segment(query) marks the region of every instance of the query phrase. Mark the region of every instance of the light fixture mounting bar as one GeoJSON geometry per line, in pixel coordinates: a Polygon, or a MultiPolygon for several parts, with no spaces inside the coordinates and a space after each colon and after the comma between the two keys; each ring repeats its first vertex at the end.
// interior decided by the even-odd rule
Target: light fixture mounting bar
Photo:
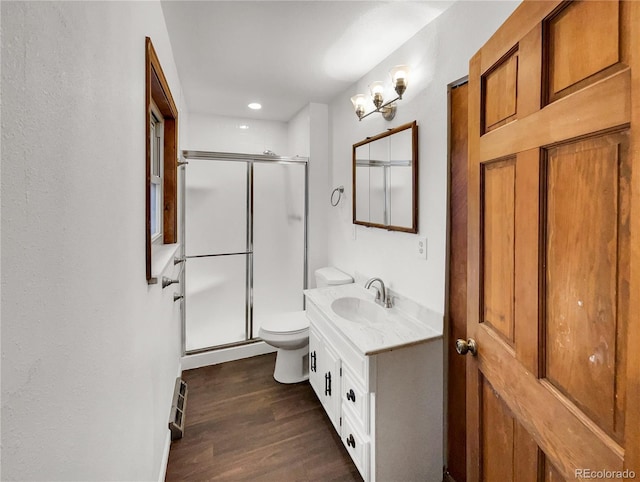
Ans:
{"type": "Polygon", "coordinates": [[[379,107],[366,114],[361,117],[359,117],[359,121],[372,114],[377,112],[382,114],[386,120],[391,120],[395,115],[395,106],[389,106],[393,103],[398,100],[402,100],[402,96],[397,96],[397,97],[383,104],[379,107]],[[391,110],[392,114],[387,113],[391,110]]]}

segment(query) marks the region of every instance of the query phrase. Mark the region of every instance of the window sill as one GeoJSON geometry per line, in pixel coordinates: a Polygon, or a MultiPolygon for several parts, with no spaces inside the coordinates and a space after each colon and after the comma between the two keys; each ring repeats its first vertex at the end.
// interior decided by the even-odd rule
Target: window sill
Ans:
{"type": "Polygon", "coordinates": [[[173,244],[156,244],[152,245],[152,252],[151,269],[152,277],[148,284],[156,284],[159,276],[163,273],[176,254],[181,245],[178,242],[173,244]]]}

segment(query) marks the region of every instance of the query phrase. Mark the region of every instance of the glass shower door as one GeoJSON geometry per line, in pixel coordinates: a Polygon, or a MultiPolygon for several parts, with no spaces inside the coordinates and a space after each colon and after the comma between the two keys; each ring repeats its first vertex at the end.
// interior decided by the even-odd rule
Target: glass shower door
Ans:
{"type": "Polygon", "coordinates": [[[185,173],[185,253],[187,260],[185,271],[185,294],[189,304],[185,308],[185,348],[187,353],[201,351],[211,347],[245,341],[247,336],[247,298],[249,294],[248,272],[250,257],[248,246],[248,162],[190,160],[185,173]]]}
{"type": "Polygon", "coordinates": [[[253,170],[253,325],[253,337],[257,337],[262,323],[265,319],[279,313],[302,310],[305,272],[305,221],[306,165],[298,163],[255,162],[253,170]]]}

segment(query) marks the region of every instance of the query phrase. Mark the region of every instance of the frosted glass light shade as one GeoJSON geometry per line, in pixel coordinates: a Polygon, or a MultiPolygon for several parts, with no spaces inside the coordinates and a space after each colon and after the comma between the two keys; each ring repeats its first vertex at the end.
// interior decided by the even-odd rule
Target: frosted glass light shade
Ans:
{"type": "Polygon", "coordinates": [[[366,96],[362,94],[358,94],[352,97],[351,96],[351,101],[354,107],[356,115],[361,119],[364,114],[365,110],[366,96]]]}
{"type": "Polygon", "coordinates": [[[380,81],[376,81],[369,86],[373,102],[377,109],[383,104],[384,83],[380,81]]]}
{"type": "Polygon", "coordinates": [[[362,94],[358,94],[352,97],[351,96],[351,101],[353,104],[354,108],[356,108],[359,106],[365,107],[364,106],[366,102],[366,96],[362,94]]]}
{"type": "Polygon", "coordinates": [[[383,94],[384,92],[384,85],[382,81],[375,81],[377,82],[373,82],[370,86],[370,90],[372,95],[379,94],[383,94]]]}
{"type": "Polygon", "coordinates": [[[394,88],[400,97],[405,92],[408,85],[408,79],[410,68],[408,65],[396,65],[390,72],[394,88]]]}

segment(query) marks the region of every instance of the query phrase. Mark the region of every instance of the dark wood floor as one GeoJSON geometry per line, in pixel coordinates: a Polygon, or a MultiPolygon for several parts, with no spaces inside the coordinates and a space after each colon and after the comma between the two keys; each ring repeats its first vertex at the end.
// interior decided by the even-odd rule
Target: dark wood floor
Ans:
{"type": "Polygon", "coordinates": [[[289,385],[278,384],[272,377],[275,353],[252,358],[183,372],[183,379],[188,383],[188,393],[184,437],[172,443],[166,475],[166,481],[270,481],[278,482],[301,481],[363,481],[308,382],[289,385]]]}

